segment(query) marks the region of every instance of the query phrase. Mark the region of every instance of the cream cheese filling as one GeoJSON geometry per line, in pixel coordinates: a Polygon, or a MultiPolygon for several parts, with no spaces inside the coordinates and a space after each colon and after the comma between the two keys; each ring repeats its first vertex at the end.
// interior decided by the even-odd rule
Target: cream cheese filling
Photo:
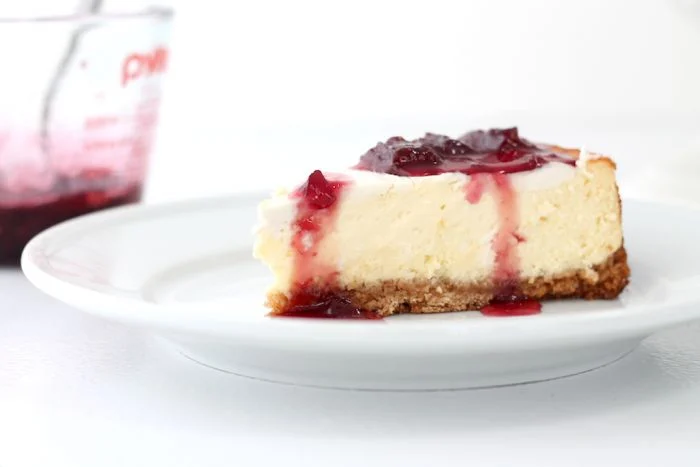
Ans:
{"type": "MultiPolygon", "coordinates": [[[[329,180],[338,177],[351,181],[343,191],[333,231],[327,234],[319,251],[319,260],[336,266],[341,283],[354,285],[383,280],[409,280],[441,277],[457,281],[473,282],[489,280],[494,267],[494,255],[491,245],[500,223],[496,201],[488,191],[477,204],[466,201],[464,188],[472,178],[459,172],[423,177],[404,177],[349,169],[324,173],[329,180]]],[[[586,157],[575,166],[553,162],[533,171],[510,174],[509,179],[518,198],[519,233],[526,239],[517,246],[521,279],[564,273],[573,269],[587,269],[603,262],[622,245],[618,198],[613,168],[605,164],[591,164],[594,158],[586,157]]],[[[297,202],[287,196],[293,189],[282,189],[260,205],[254,255],[268,265],[275,275],[274,289],[285,290],[289,287],[293,271],[294,254],[290,247],[297,202]]]]}

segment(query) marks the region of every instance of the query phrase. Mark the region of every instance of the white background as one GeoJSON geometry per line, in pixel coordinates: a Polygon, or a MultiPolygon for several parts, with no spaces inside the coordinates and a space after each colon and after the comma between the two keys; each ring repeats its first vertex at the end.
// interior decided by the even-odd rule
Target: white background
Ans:
{"type": "Polygon", "coordinates": [[[455,134],[486,125],[519,125],[526,136],[613,153],[625,174],[653,159],[662,162],[692,147],[700,134],[700,6],[694,1],[654,0],[486,0],[417,2],[385,0],[343,2],[266,0],[251,2],[203,1],[174,3],[178,9],[156,167],[181,180],[179,190],[170,193],[163,185],[151,185],[150,199],[166,199],[265,187],[321,166],[348,165],[377,141],[395,134],[416,136],[427,130],[455,134]],[[208,177],[207,192],[196,191],[188,181],[195,177],[208,177]],[[656,131],[664,134],[650,143],[647,136],[656,131]]]}
{"type": "Polygon", "coordinates": [[[219,1],[177,2],[179,11],[171,83],[188,110],[206,116],[218,107],[228,111],[229,123],[267,126],[273,123],[317,124],[321,121],[341,122],[353,119],[443,113],[471,116],[517,110],[597,115],[613,115],[637,112],[696,112],[700,107],[698,46],[700,39],[700,7],[693,8],[694,2],[669,0],[483,0],[418,2],[387,0],[343,2],[261,0],[254,2],[223,2],[219,1]]]}

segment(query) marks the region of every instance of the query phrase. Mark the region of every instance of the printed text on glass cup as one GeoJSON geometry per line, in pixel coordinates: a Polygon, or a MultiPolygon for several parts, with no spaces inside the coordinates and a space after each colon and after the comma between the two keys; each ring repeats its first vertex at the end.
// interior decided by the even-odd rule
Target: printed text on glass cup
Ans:
{"type": "Polygon", "coordinates": [[[151,51],[143,53],[132,53],[125,58],[122,65],[122,86],[126,87],[128,83],[139,78],[153,75],[164,72],[167,66],[168,50],[163,47],[158,47],[151,51]]]}

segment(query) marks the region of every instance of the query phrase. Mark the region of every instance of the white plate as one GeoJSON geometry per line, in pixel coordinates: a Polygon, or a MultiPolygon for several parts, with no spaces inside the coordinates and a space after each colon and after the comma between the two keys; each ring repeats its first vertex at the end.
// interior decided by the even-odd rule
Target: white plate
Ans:
{"type": "Polygon", "coordinates": [[[29,280],[46,293],[86,312],[153,331],[195,361],[240,375],[295,384],[368,389],[437,389],[490,386],[542,380],[586,371],[611,362],[625,355],[653,332],[700,317],[700,211],[685,207],[634,201],[624,203],[625,236],[633,275],[631,284],[618,301],[574,301],[546,303],[541,315],[510,318],[487,318],[475,312],[392,317],[383,321],[342,321],[267,317],[263,304],[269,273],[251,257],[252,229],[258,196],[247,195],[161,206],[133,206],[85,216],[47,230],[32,240],[23,253],[22,267],[29,280]]]}

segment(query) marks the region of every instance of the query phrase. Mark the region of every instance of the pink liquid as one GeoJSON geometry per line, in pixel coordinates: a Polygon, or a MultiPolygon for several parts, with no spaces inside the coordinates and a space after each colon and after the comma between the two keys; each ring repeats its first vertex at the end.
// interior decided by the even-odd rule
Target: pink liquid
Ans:
{"type": "Polygon", "coordinates": [[[63,221],[82,215],[109,208],[138,202],[142,196],[142,183],[124,182],[104,171],[96,177],[93,173],[70,178],[60,178],[49,192],[27,197],[22,197],[15,200],[3,200],[0,204],[0,266],[18,266],[22,250],[31,238],[45,229],[63,221]]]}

